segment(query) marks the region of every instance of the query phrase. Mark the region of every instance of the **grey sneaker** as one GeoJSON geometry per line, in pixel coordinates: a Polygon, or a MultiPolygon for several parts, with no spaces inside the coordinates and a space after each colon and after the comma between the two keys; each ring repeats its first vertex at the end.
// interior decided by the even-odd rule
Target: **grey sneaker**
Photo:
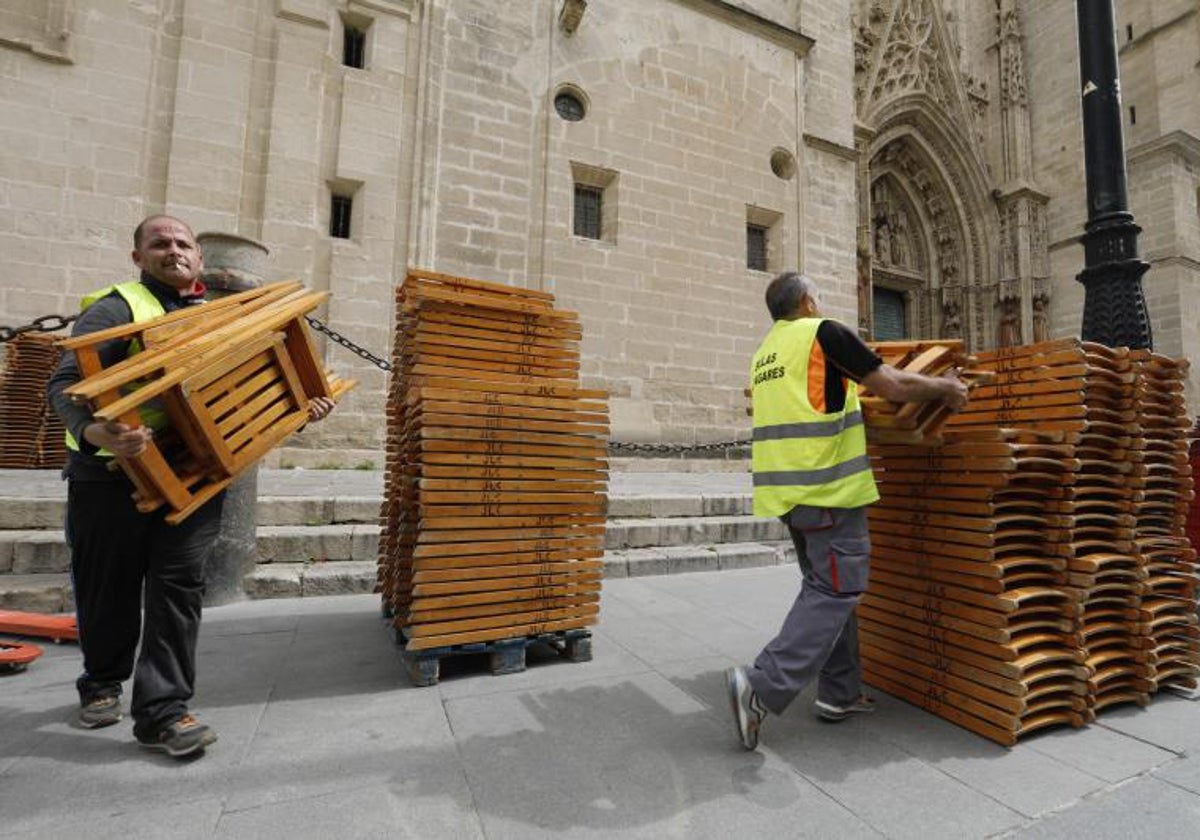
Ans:
{"type": "Polygon", "coordinates": [[[82,704],[78,714],[78,723],[82,728],[92,729],[106,727],[117,723],[123,718],[119,697],[115,696],[100,696],[89,699],[82,704]]]}
{"type": "Polygon", "coordinates": [[[145,748],[164,752],[173,757],[185,757],[202,751],[208,746],[217,741],[217,735],[210,727],[202,723],[189,713],[182,718],[153,733],[147,734],[135,733],[138,743],[145,748]]]}
{"type": "Polygon", "coordinates": [[[726,680],[731,708],[738,738],[746,750],[755,750],[758,745],[760,727],[768,712],[752,689],[746,677],[744,669],[740,666],[731,668],[726,671],[726,680]]]}
{"type": "Polygon", "coordinates": [[[836,705],[819,700],[815,703],[820,719],[830,722],[839,722],[854,714],[871,713],[875,711],[875,703],[874,699],[865,694],[861,694],[853,703],[846,705],[836,705]]]}

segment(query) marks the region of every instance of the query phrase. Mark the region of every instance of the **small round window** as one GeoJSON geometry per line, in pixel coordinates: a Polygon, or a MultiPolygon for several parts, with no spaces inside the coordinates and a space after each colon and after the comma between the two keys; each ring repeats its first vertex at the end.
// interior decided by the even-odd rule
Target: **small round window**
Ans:
{"type": "Polygon", "coordinates": [[[569,89],[560,91],[555,97],[554,102],[556,113],[565,121],[579,121],[584,118],[586,111],[582,97],[575,91],[569,89]]]}
{"type": "Polygon", "coordinates": [[[796,162],[794,157],[788,150],[778,147],[772,151],[770,158],[770,167],[773,173],[779,178],[785,180],[791,180],[795,173],[796,169],[796,162]]]}

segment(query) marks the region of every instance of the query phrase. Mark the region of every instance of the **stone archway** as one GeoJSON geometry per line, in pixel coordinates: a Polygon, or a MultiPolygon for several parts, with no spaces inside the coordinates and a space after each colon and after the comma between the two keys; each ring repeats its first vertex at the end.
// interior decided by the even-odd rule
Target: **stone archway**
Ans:
{"type": "Polygon", "coordinates": [[[877,293],[889,299],[902,294],[908,338],[962,338],[973,349],[995,343],[994,316],[986,302],[995,283],[995,240],[1000,226],[985,177],[955,152],[955,140],[965,147],[967,138],[946,137],[932,117],[938,117],[931,104],[918,97],[907,101],[905,109],[882,114],[884,127],[879,133],[864,134],[860,150],[865,161],[860,184],[860,218],[865,220],[860,245],[860,282],[866,286],[860,293],[860,328],[867,336],[876,336],[877,293]]]}
{"type": "Polygon", "coordinates": [[[865,337],[874,334],[874,294],[903,295],[910,337],[963,337],[971,350],[1047,338],[1049,301],[1045,206],[1048,199],[1034,184],[1019,21],[1015,0],[994,0],[997,26],[996,66],[991,69],[964,64],[956,16],[937,0],[853,0],[859,203],[858,236],[859,329],[865,337]],[[902,227],[915,259],[898,266],[892,252],[895,228],[902,227]],[[984,162],[985,144],[996,141],[989,159],[1000,164],[994,173],[984,162]],[[998,81],[995,97],[977,71],[998,81]]]}

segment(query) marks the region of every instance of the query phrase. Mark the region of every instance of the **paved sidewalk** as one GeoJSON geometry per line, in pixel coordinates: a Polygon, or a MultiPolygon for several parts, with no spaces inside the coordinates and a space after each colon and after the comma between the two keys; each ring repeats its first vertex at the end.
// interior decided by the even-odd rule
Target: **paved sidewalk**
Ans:
{"type": "Polygon", "coordinates": [[[451,660],[436,687],[411,688],[373,595],[249,602],[207,610],[201,637],[196,712],[220,732],[220,741],[201,759],[182,763],[135,747],[128,721],[98,732],[72,728],[79,652],[72,646],[53,647],[25,673],[0,678],[0,837],[241,838],[721,838],[1075,838],[1195,838],[1200,832],[1200,704],[1164,695],[1145,708],[1111,709],[1089,728],[1036,734],[1009,751],[885,695],[875,716],[830,726],[815,719],[809,696],[764,726],[762,751],[747,754],[735,742],[722,681],[724,667],[750,659],[780,623],[799,579],[794,566],[606,581],[592,663],[571,663],[549,655],[519,675],[490,676],[480,661],[451,660]]]}

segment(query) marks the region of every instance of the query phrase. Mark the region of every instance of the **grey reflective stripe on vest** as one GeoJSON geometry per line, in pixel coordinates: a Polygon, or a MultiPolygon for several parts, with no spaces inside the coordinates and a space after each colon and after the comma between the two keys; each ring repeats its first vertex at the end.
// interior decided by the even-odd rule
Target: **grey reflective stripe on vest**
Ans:
{"type": "Polygon", "coordinates": [[[845,430],[863,424],[862,411],[853,411],[836,420],[801,423],[788,423],[754,428],[752,441],[761,441],[802,438],[832,437],[845,430]]]}
{"type": "Polygon", "coordinates": [[[812,486],[824,484],[870,470],[869,457],[862,455],[831,467],[813,470],[769,471],[753,473],[753,486],[812,486]]]}

